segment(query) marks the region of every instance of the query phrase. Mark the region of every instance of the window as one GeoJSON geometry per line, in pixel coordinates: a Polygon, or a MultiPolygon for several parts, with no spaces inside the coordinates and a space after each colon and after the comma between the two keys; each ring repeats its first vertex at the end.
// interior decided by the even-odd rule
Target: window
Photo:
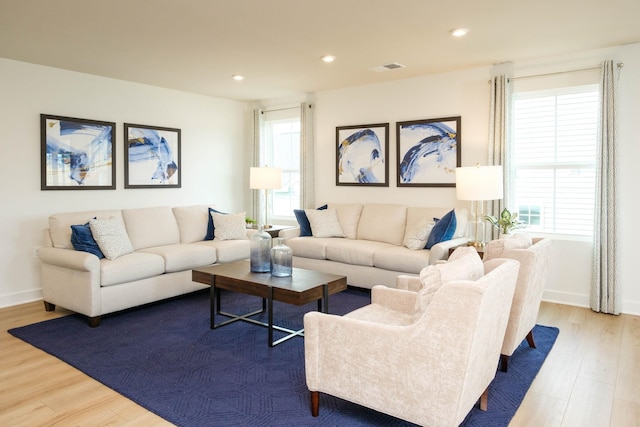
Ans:
{"type": "Polygon", "coordinates": [[[513,99],[511,172],[512,170],[513,198],[520,220],[528,224],[530,230],[536,231],[580,235],[591,235],[593,231],[595,192],[595,164],[597,149],[597,131],[599,100],[597,84],[541,91],[515,93],[513,99]]]}
{"type": "Polygon", "coordinates": [[[300,197],[300,131],[301,123],[298,108],[277,111],[275,115],[269,112],[265,113],[263,146],[265,162],[270,166],[282,168],[282,188],[272,191],[271,211],[268,216],[275,221],[280,220],[290,220],[294,219],[293,209],[299,209],[301,204],[300,197]]]}

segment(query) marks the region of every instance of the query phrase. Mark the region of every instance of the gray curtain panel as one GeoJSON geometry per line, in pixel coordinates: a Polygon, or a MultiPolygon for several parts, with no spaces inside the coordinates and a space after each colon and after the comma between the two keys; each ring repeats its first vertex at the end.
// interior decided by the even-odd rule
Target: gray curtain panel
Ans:
{"type": "Polygon", "coordinates": [[[618,250],[618,242],[617,176],[616,123],[616,83],[617,79],[615,67],[612,60],[607,60],[602,63],[600,91],[601,95],[600,122],[600,139],[598,147],[596,174],[596,199],[594,229],[594,252],[592,274],[592,283],[590,304],[593,311],[611,314],[620,314],[620,307],[617,260],[618,250]]]}
{"type": "MultiPolygon", "coordinates": [[[[500,200],[489,201],[488,204],[486,214],[498,217],[504,206],[507,206],[510,200],[510,191],[509,172],[507,168],[510,166],[510,162],[506,161],[508,154],[507,142],[509,117],[509,102],[511,94],[511,84],[507,76],[501,75],[492,77],[491,82],[489,136],[488,165],[503,165],[503,178],[504,198],[500,200]]],[[[499,231],[493,227],[487,227],[485,240],[492,240],[499,237],[499,231]]]]}
{"type": "Polygon", "coordinates": [[[301,121],[301,156],[300,160],[301,164],[300,172],[301,186],[301,207],[311,209],[315,208],[314,173],[314,115],[315,105],[307,103],[302,103],[300,107],[301,111],[300,115],[301,121]]]}

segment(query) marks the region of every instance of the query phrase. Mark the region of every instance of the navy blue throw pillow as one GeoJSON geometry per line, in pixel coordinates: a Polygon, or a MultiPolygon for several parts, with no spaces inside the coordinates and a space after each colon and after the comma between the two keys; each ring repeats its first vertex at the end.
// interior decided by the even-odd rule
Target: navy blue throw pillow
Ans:
{"type": "Polygon", "coordinates": [[[453,237],[457,226],[457,222],[454,210],[451,210],[439,220],[434,219],[436,222],[428,238],[425,249],[429,249],[436,244],[445,241],[451,240],[453,237]]]}
{"type": "MultiPolygon", "coordinates": [[[[312,236],[312,232],[311,227],[306,214],[303,209],[295,209],[294,214],[299,225],[300,229],[300,237],[307,236],[312,236]]],[[[326,210],[329,206],[325,204],[316,209],[318,210],[326,210]]]]}
{"type": "Polygon", "coordinates": [[[226,213],[218,211],[212,208],[208,208],[208,219],[207,232],[204,240],[212,240],[214,239],[215,229],[213,221],[211,214],[213,212],[220,214],[226,214],[226,213]]]}
{"type": "Polygon", "coordinates": [[[71,225],[72,232],[71,237],[71,242],[74,249],[78,251],[84,251],[96,255],[100,259],[105,258],[105,257],[94,238],[93,238],[89,223],[82,225],[71,225]]]}

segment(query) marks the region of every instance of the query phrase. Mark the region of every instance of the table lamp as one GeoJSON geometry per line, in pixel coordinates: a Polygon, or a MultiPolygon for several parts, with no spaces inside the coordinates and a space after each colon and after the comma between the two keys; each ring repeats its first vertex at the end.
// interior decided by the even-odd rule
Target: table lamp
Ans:
{"type": "Polygon", "coordinates": [[[484,247],[484,201],[500,199],[503,198],[503,171],[502,166],[482,166],[478,165],[471,167],[462,167],[456,168],[456,192],[458,200],[472,201],[476,208],[471,210],[475,211],[472,223],[474,227],[474,239],[467,244],[479,248],[484,247]]]}
{"type": "Polygon", "coordinates": [[[250,189],[264,190],[265,202],[264,200],[265,213],[263,229],[268,229],[272,227],[268,221],[268,194],[269,190],[281,188],[282,184],[282,169],[266,166],[262,167],[250,167],[250,189]]]}

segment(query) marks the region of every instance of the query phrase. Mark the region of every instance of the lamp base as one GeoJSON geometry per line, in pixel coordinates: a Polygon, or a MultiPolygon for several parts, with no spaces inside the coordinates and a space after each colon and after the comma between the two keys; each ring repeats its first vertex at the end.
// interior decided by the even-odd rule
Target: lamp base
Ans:
{"type": "Polygon", "coordinates": [[[467,244],[467,246],[472,246],[476,248],[484,248],[485,246],[485,242],[479,241],[469,241],[467,244]]]}
{"type": "Polygon", "coordinates": [[[262,224],[262,228],[266,230],[266,229],[270,229],[273,228],[273,225],[269,224],[264,224],[263,226],[262,224]]]}

